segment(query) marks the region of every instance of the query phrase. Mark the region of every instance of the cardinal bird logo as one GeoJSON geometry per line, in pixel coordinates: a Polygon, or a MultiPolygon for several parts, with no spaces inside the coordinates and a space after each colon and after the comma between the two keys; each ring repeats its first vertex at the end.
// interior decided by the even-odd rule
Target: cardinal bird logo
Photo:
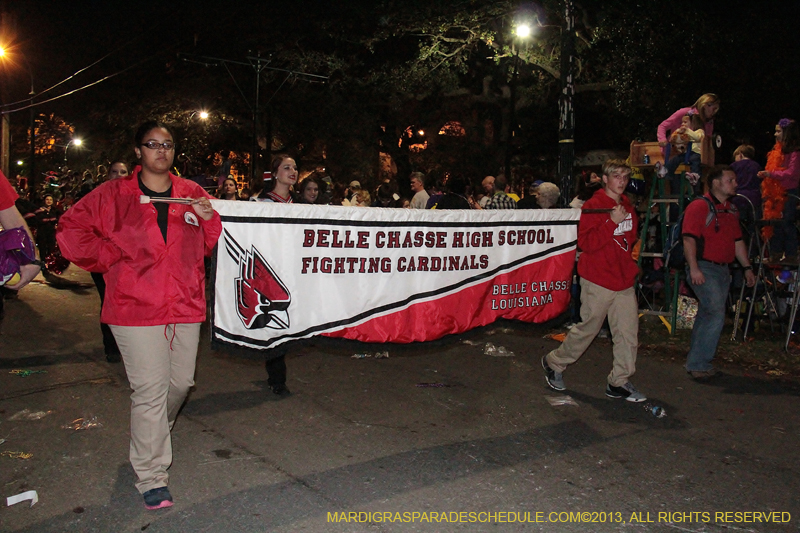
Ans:
{"type": "Polygon", "coordinates": [[[246,251],[233,238],[226,229],[224,235],[227,252],[239,266],[239,277],[235,279],[237,309],[238,315],[247,329],[259,329],[267,327],[273,329],[285,329],[289,327],[290,321],[287,309],[291,302],[291,296],[287,288],[258,250],[253,245],[250,251],[246,251]]]}

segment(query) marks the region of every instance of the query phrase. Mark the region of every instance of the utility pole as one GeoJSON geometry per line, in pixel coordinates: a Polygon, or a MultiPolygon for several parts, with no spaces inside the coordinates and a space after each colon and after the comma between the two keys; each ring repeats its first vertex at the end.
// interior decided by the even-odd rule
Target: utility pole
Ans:
{"type": "Polygon", "coordinates": [[[574,22],[574,9],[573,0],[564,0],[564,21],[562,29],[560,76],[562,90],[559,100],[559,168],[561,196],[560,194],[560,203],[562,207],[567,207],[572,195],[572,181],[575,155],[574,140],[574,134],[575,124],[573,102],[574,88],[574,55],[575,51],[574,40],[575,27],[574,22]]]}
{"type": "MultiPolygon", "coordinates": [[[[251,112],[253,124],[251,161],[250,166],[250,179],[254,180],[256,173],[259,148],[258,142],[259,124],[261,117],[262,109],[268,109],[271,101],[289,79],[293,77],[313,82],[324,82],[328,77],[269,66],[272,58],[263,58],[259,53],[255,56],[247,56],[248,63],[220,58],[182,54],[178,56],[185,61],[197,63],[207,66],[223,66],[229,74],[248,108],[251,112]],[[254,91],[254,100],[252,105],[228,67],[232,64],[252,67],[256,75],[254,91]],[[286,77],[263,107],[260,105],[261,77],[267,71],[286,73],[286,77]]],[[[268,121],[268,128],[266,141],[268,153],[271,153],[272,143],[271,117],[268,121]]]]}

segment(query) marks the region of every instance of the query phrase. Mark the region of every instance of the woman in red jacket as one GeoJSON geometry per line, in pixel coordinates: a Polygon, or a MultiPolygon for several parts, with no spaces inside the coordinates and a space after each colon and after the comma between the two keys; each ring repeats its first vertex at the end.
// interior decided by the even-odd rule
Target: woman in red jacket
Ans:
{"type": "Polygon", "coordinates": [[[167,470],[172,463],[171,430],[189,389],[193,385],[200,326],[206,319],[204,256],[210,254],[221,232],[221,223],[209,200],[210,196],[198,185],[169,173],[174,155],[173,135],[167,127],[157,122],[146,122],[136,133],[134,151],[140,163],[129,176],[106,182],[86,196],[61,218],[58,239],[63,255],[81,268],[104,274],[107,286],[101,321],[109,324],[120,349],[132,391],[130,461],[138,477],[136,486],[143,495],[146,509],[170,507],[173,503],[169,490],[167,470]],[[152,198],[191,198],[191,204],[161,203],[141,203],[142,195],[152,198]]]}

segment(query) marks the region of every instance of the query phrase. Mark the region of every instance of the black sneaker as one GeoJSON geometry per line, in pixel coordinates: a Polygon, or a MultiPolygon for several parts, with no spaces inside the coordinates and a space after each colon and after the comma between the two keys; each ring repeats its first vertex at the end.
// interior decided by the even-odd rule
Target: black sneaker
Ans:
{"type": "Polygon", "coordinates": [[[642,402],[647,399],[645,395],[638,391],[636,389],[629,381],[619,388],[608,384],[606,390],[606,395],[610,398],[620,399],[624,398],[626,401],[633,402],[642,402]]]}
{"type": "Polygon", "coordinates": [[[167,508],[173,506],[173,499],[167,487],[161,487],[147,491],[143,495],[145,508],[149,510],[155,510],[163,508],[167,508]]]}
{"type": "Polygon", "coordinates": [[[291,394],[290,390],[287,388],[285,384],[276,385],[271,387],[272,392],[277,395],[283,398],[290,396],[291,394]]]}
{"type": "Polygon", "coordinates": [[[547,363],[545,354],[542,358],[541,363],[543,368],[545,372],[545,380],[549,387],[557,391],[562,391],[566,390],[564,382],[562,373],[554,371],[547,363]]]}

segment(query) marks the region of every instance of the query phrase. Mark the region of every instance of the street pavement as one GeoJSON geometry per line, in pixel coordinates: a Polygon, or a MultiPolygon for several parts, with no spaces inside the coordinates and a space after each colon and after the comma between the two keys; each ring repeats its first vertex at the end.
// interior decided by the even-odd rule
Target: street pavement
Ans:
{"type": "Polygon", "coordinates": [[[0,497],[36,490],[39,501],[0,507],[0,532],[369,532],[542,531],[723,532],[798,531],[800,508],[798,383],[732,367],[713,385],[690,381],[678,360],[662,355],[639,357],[634,383],[668,414],[657,419],[640,404],[605,398],[604,386],[611,364],[611,342],[598,338],[583,358],[565,372],[566,393],[578,405],[553,405],[548,401],[565,395],[546,388],[539,358],[558,343],[544,338],[546,326],[504,322],[434,342],[407,346],[382,346],[323,340],[292,349],[288,357],[290,398],[281,399],[267,390],[263,362],[211,350],[204,327],[195,387],[174,428],[170,488],[176,502],[170,510],[145,511],[128,461],[129,389],[122,365],[105,362],[98,323],[99,300],[88,274],[72,266],[57,285],[35,282],[6,304],[6,317],[0,324],[0,440],[0,497]],[[507,348],[514,356],[496,357],[484,354],[486,342],[507,348]],[[102,426],[79,430],[68,428],[79,418],[99,422],[102,426]],[[353,354],[388,350],[389,359],[353,358],[353,354]],[[23,377],[13,370],[45,371],[23,377]],[[23,409],[36,420],[20,419],[23,409]],[[33,454],[26,460],[11,452],[33,454]]]}

